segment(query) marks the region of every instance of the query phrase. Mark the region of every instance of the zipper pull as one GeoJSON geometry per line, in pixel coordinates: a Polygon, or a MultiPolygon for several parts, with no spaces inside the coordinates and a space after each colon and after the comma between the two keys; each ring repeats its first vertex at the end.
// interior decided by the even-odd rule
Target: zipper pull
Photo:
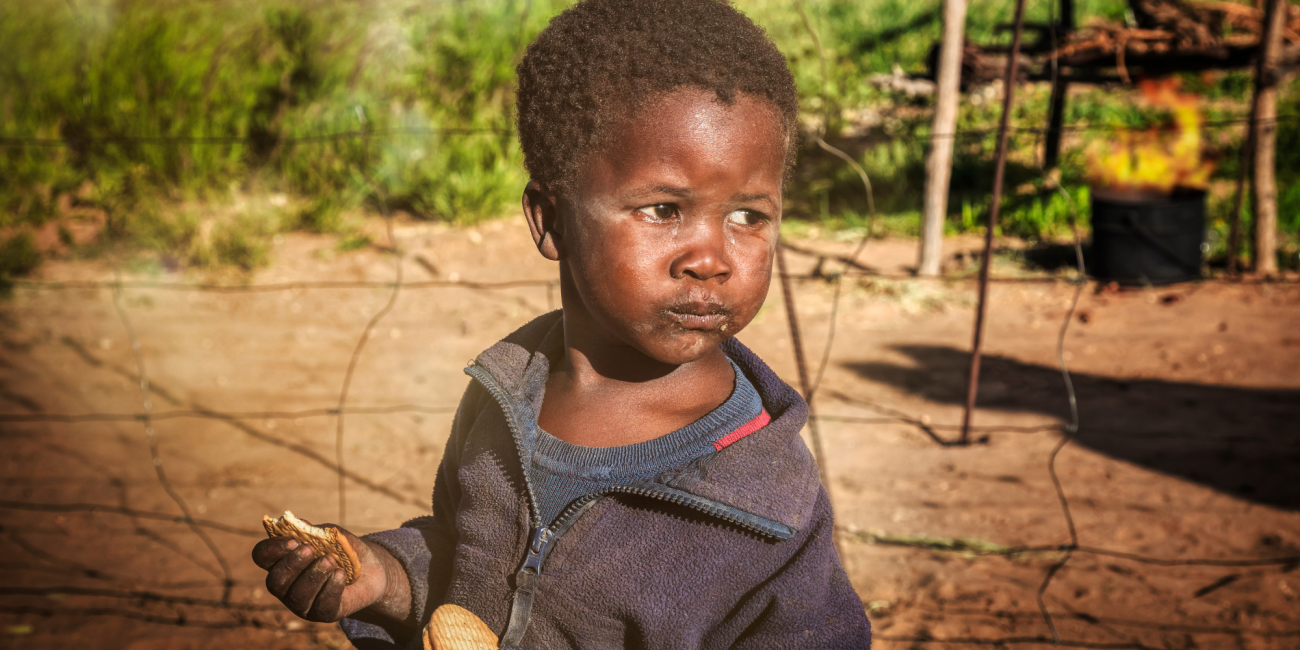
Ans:
{"type": "Polygon", "coordinates": [[[527,557],[515,577],[515,591],[511,611],[506,630],[501,637],[501,646],[514,646],[520,643],[528,626],[535,593],[543,559],[549,543],[554,539],[552,532],[549,528],[539,528],[534,534],[528,548],[527,557]]]}
{"type": "Polygon", "coordinates": [[[529,546],[527,556],[520,570],[521,573],[531,568],[534,575],[540,575],[542,560],[552,538],[552,534],[549,528],[544,527],[538,529],[534,534],[531,544],[529,546]]]}

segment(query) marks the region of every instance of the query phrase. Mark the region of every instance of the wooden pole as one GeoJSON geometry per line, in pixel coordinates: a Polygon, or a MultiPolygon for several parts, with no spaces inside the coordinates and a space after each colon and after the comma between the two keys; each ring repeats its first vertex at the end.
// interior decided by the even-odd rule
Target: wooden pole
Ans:
{"type": "Polygon", "coordinates": [[[1255,218],[1255,271],[1262,275],[1275,275],[1277,271],[1276,257],[1278,212],[1275,167],[1277,100],[1280,72],[1278,65],[1281,54],[1282,37],[1287,5],[1283,0],[1268,0],[1256,71],[1256,97],[1252,127],[1254,135],[1253,159],[1252,206],[1255,218]]]}
{"type": "Polygon", "coordinates": [[[1049,103],[1048,120],[1044,146],[1044,169],[1049,170],[1058,167],[1063,127],[1063,120],[1068,93],[1069,81],[1058,74],[1053,81],[1049,103]]]}
{"type": "Polygon", "coordinates": [[[1229,219],[1229,230],[1227,248],[1227,270],[1230,275],[1236,276],[1240,274],[1242,266],[1240,256],[1242,241],[1241,222],[1246,182],[1253,157],[1253,147],[1255,115],[1255,107],[1258,102],[1258,85],[1257,87],[1245,133],[1239,154],[1239,167],[1236,182],[1233,210],[1229,219]]]}
{"type": "Polygon", "coordinates": [[[979,377],[983,328],[987,302],[987,292],[994,234],[1000,209],[1007,154],[1009,123],[1016,87],[1018,62],[1024,19],[1025,0],[1017,0],[1016,6],[1013,38],[1004,79],[1004,99],[999,126],[992,196],[979,279],[978,300],[967,388],[967,394],[961,434],[961,444],[969,444],[971,419],[976,400],[979,377]]]}
{"type": "Polygon", "coordinates": [[[967,10],[967,0],[944,0],[943,28],[936,83],[936,104],[932,133],[931,148],[926,165],[927,178],[924,205],[924,212],[917,273],[923,276],[939,276],[942,257],[943,235],[951,176],[960,87],[962,53],[964,46],[964,26],[967,10]]]}
{"type": "MultiPolygon", "coordinates": [[[[810,381],[797,314],[792,286],[786,263],[783,241],[778,241],[776,259],[783,297],[802,393],[807,405],[808,413],[807,423],[809,427],[813,453],[818,470],[819,478],[830,501],[832,488],[826,464],[826,456],[820,433],[819,423],[813,404],[813,387],[810,381]]],[[[833,544],[842,562],[846,558],[838,528],[833,528],[831,534],[833,544]]]]}
{"type": "Polygon", "coordinates": [[[1060,0],[1060,19],[1051,25],[1051,46],[1053,50],[1050,62],[1052,74],[1052,86],[1048,112],[1048,121],[1044,145],[1044,169],[1049,170],[1058,166],[1063,126],[1063,121],[1069,86],[1068,78],[1059,70],[1056,52],[1059,46],[1059,41],[1070,34],[1074,29],[1074,9],[1073,0],[1060,0]]]}

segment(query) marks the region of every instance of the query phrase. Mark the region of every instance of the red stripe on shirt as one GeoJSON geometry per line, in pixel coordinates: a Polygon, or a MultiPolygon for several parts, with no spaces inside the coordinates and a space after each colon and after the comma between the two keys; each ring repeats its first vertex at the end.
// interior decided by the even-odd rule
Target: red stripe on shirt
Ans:
{"type": "Polygon", "coordinates": [[[732,432],[714,442],[715,449],[720,450],[751,434],[765,426],[770,422],[771,418],[764,408],[756,417],[732,432]]]}

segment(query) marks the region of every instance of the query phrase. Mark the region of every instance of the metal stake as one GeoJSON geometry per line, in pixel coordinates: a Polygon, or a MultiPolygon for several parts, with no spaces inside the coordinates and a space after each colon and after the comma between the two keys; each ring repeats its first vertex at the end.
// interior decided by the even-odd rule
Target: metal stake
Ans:
{"type": "MultiPolygon", "coordinates": [[[[831,486],[826,467],[825,455],[819,428],[819,423],[814,410],[812,388],[808,372],[791,284],[787,270],[783,244],[778,242],[776,257],[783,294],[784,304],[788,320],[801,387],[808,409],[808,422],[815,460],[817,465],[820,480],[830,500],[831,486]]],[[[845,558],[838,529],[832,528],[832,540],[837,552],[841,558],[845,558]]]]}
{"type": "Polygon", "coordinates": [[[972,413],[976,402],[980,368],[980,359],[987,299],[987,291],[994,233],[999,215],[1006,162],[1010,113],[1014,101],[1016,75],[1024,21],[1025,0],[1017,0],[1016,6],[1013,39],[1004,79],[1004,98],[998,133],[993,192],[987,226],[984,249],[979,278],[978,301],[975,324],[960,444],[968,444],[972,413]]]}

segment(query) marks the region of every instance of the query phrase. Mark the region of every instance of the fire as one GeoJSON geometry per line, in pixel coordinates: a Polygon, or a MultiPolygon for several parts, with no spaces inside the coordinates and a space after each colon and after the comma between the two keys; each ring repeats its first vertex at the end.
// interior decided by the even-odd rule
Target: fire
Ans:
{"type": "Polygon", "coordinates": [[[1095,187],[1122,190],[1152,191],[1169,194],[1178,188],[1205,189],[1215,165],[1204,158],[1202,130],[1203,117],[1199,109],[1199,98],[1192,94],[1180,92],[1178,80],[1154,81],[1147,80],[1141,83],[1142,96],[1138,104],[1151,108],[1168,110],[1172,117],[1172,124],[1139,132],[1120,132],[1116,141],[1096,144],[1088,153],[1090,179],[1095,187]]]}

